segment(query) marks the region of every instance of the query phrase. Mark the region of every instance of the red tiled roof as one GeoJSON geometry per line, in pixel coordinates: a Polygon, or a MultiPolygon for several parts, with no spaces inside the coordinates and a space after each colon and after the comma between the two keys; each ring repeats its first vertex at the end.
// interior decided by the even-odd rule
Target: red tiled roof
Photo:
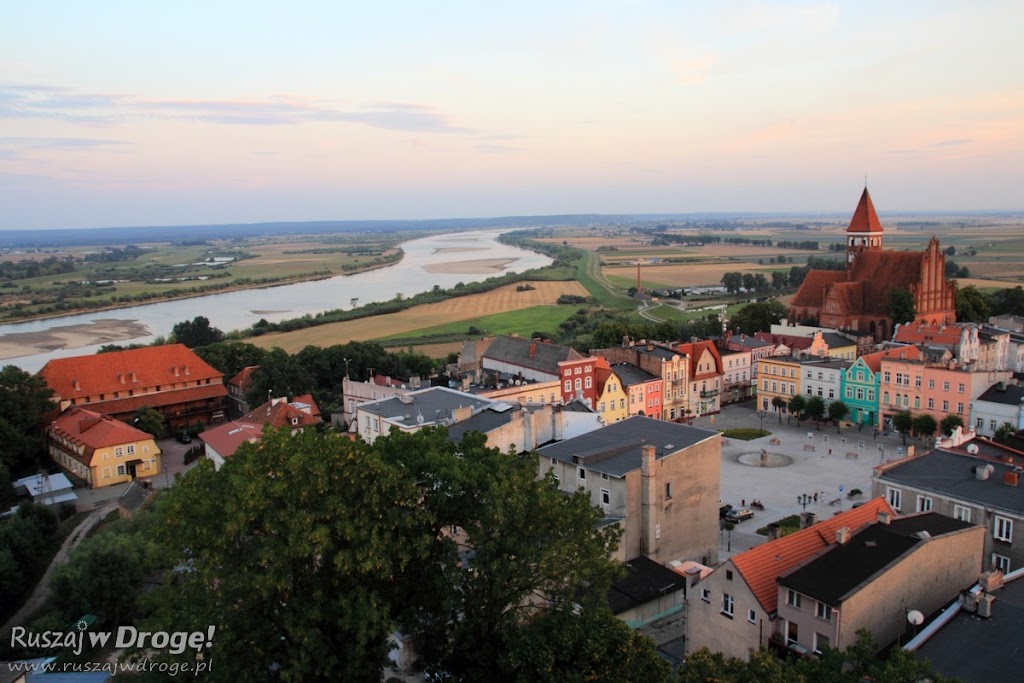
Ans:
{"type": "Polygon", "coordinates": [[[926,252],[911,252],[877,251],[868,250],[861,253],[854,263],[849,280],[863,283],[863,312],[887,316],[887,299],[889,289],[909,290],[912,285],[917,285],[921,280],[921,267],[926,252]]]}
{"type": "Polygon", "coordinates": [[[825,291],[835,283],[845,280],[847,276],[847,271],[817,270],[811,270],[805,278],[792,301],[791,306],[822,307],[825,291]]]}
{"type": "Polygon", "coordinates": [[[825,298],[838,302],[841,311],[847,314],[859,313],[863,309],[864,293],[864,287],[862,282],[838,282],[833,285],[825,298]]]}
{"type": "Polygon", "coordinates": [[[713,342],[705,340],[694,342],[682,343],[672,349],[681,355],[685,354],[689,354],[690,372],[691,379],[699,379],[703,377],[709,377],[723,374],[721,358],[719,353],[713,342]],[[698,374],[698,363],[702,355],[705,350],[708,350],[713,357],[715,365],[715,372],[707,373],[698,374]]]}
{"type": "Polygon", "coordinates": [[[72,407],[65,411],[52,422],[48,430],[86,448],[81,456],[73,452],[74,457],[88,466],[91,462],[92,453],[97,449],[152,439],[152,435],[129,425],[94,411],[79,407],[72,407]]]}
{"type": "Polygon", "coordinates": [[[915,361],[920,359],[921,355],[919,348],[915,346],[907,346],[905,347],[894,347],[886,350],[865,355],[861,357],[866,365],[875,373],[879,372],[883,358],[900,358],[915,361]]]}
{"type": "Polygon", "coordinates": [[[231,421],[213,428],[206,429],[198,435],[199,439],[207,444],[221,456],[226,458],[232,456],[243,443],[260,441],[262,434],[263,425],[250,422],[231,421]]]}
{"type": "Polygon", "coordinates": [[[247,366],[240,371],[225,383],[237,386],[244,392],[246,392],[251,384],[253,372],[260,366],[247,366]]]}
{"type": "Polygon", "coordinates": [[[963,329],[959,326],[953,325],[910,324],[912,325],[900,325],[893,340],[902,343],[918,344],[926,343],[956,345],[960,343],[963,329]]]}
{"type": "Polygon", "coordinates": [[[835,542],[836,531],[847,526],[853,534],[863,527],[876,521],[879,512],[884,511],[893,514],[892,510],[881,496],[867,502],[863,505],[821,521],[810,527],[790,534],[735,555],[731,561],[738,570],[765,611],[771,614],[776,612],[778,591],[776,581],[781,575],[820,552],[835,542]]]}
{"type": "Polygon", "coordinates": [[[872,232],[882,232],[883,228],[874,207],[867,188],[865,187],[851,220],[847,232],[855,232],[859,233],[872,232]]]}
{"type": "Polygon", "coordinates": [[[793,350],[808,350],[813,342],[813,338],[791,335],[773,334],[769,332],[756,332],[755,337],[760,340],[768,342],[776,345],[782,344],[793,350]]]}
{"type": "Polygon", "coordinates": [[[110,414],[123,414],[133,412],[144,406],[156,409],[166,406],[227,396],[227,390],[223,384],[219,383],[195,387],[145,394],[99,402],[89,404],[90,408],[110,414]]]}
{"type": "MultiPolygon", "coordinates": [[[[270,425],[275,428],[286,426],[295,426],[302,427],[314,425],[323,421],[318,416],[305,412],[293,404],[298,400],[294,398],[292,404],[281,399],[277,399],[273,401],[267,402],[241,417],[236,421],[264,425],[270,425]]],[[[313,398],[309,397],[309,403],[313,398]]],[[[315,403],[311,403],[314,408],[315,403]]]]}
{"type": "Polygon", "coordinates": [[[57,396],[62,399],[95,396],[128,390],[134,387],[139,389],[171,385],[184,382],[192,383],[208,379],[221,381],[223,375],[182,344],[170,344],[92,355],[55,359],[48,362],[39,373],[57,396]]]}

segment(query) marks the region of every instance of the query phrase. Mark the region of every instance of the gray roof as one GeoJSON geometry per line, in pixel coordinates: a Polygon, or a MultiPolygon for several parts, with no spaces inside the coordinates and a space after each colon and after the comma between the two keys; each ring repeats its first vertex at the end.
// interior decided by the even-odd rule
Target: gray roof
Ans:
{"type": "Polygon", "coordinates": [[[411,427],[418,424],[429,425],[435,424],[451,418],[453,411],[458,408],[471,407],[475,413],[491,405],[511,406],[442,387],[432,387],[427,389],[411,392],[404,397],[387,398],[362,404],[359,409],[411,427]],[[418,418],[422,416],[422,423],[418,418]]]}
{"type": "Polygon", "coordinates": [[[953,677],[967,683],[1015,683],[1020,680],[1021,636],[1024,631],[1024,580],[1018,579],[1009,582],[993,594],[995,598],[992,609],[992,617],[987,619],[962,610],[934,634],[915,652],[918,657],[930,661],[935,672],[947,677],[953,677]]]}
{"type": "MultiPolygon", "coordinates": [[[[891,484],[900,484],[988,507],[996,508],[1019,515],[1024,515],[1024,488],[1003,484],[1003,473],[1014,469],[1015,465],[987,458],[976,457],[943,449],[938,449],[898,464],[880,474],[879,480],[891,484]],[[978,467],[991,464],[994,468],[987,480],[977,480],[974,470],[978,467]]],[[[981,456],[987,450],[998,451],[982,442],[971,441],[979,446],[981,456]]]]}
{"type": "Polygon", "coordinates": [[[619,378],[623,386],[631,386],[660,379],[660,378],[631,363],[624,362],[611,365],[611,369],[619,378]]]}
{"type": "Polygon", "coordinates": [[[478,431],[485,434],[510,422],[519,410],[532,410],[541,408],[544,404],[535,404],[526,406],[516,406],[509,410],[494,410],[487,408],[465,420],[448,426],[448,433],[451,440],[460,442],[465,434],[472,431],[478,431]]]}
{"type": "Polygon", "coordinates": [[[641,468],[641,447],[648,444],[656,446],[656,459],[660,459],[696,444],[718,436],[718,432],[640,416],[635,416],[626,420],[614,423],[597,430],[538,449],[540,455],[581,466],[616,477],[623,477],[626,473],[641,468]]]}
{"type": "Polygon", "coordinates": [[[801,359],[800,363],[805,366],[822,367],[839,370],[845,370],[853,365],[853,361],[837,359],[821,358],[811,357],[813,358],[801,359]]]}
{"type": "Polygon", "coordinates": [[[583,358],[583,356],[570,347],[542,342],[535,342],[530,339],[510,336],[498,336],[492,342],[482,357],[523,367],[531,368],[555,375],[559,375],[558,363],[563,361],[583,358]],[[534,351],[531,358],[531,347],[534,351]]]}
{"type": "Polygon", "coordinates": [[[761,348],[776,345],[771,342],[765,341],[752,336],[738,335],[733,335],[728,338],[728,343],[733,344],[738,344],[748,349],[761,348]]]}
{"type": "Polygon", "coordinates": [[[641,556],[625,562],[626,576],[611,587],[608,595],[609,605],[614,615],[635,607],[648,603],[674,591],[685,590],[687,578],[646,557],[641,556]]]}
{"type": "Polygon", "coordinates": [[[856,344],[855,340],[844,335],[834,332],[826,332],[821,335],[823,340],[830,348],[851,346],[856,344]]]}
{"type": "Polygon", "coordinates": [[[816,558],[779,578],[779,584],[836,607],[840,606],[841,602],[893,562],[928,538],[961,531],[973,527],[969,523],[932,512],[892,520],[890,524],[874,523],[842,544],[836,544],[816,558]]]}
{"type": "Polygon", "coordinates": [[[984,392],[977,400],[1010,405],[1020,405],[1024,399],[1024,387],[1016,385],[1002,383],[994,385],[984,392]]]}

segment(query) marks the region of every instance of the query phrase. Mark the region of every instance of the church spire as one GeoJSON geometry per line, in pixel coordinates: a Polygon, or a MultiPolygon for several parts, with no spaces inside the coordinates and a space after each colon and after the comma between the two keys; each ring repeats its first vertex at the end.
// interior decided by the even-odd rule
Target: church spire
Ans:
{"type": "Polygon", "coordinates": [[[851,267],[857,256],[865,250],[882,250],[883,227],[877,215],[866,184],[847,230],[847,267],[851,267]]]}

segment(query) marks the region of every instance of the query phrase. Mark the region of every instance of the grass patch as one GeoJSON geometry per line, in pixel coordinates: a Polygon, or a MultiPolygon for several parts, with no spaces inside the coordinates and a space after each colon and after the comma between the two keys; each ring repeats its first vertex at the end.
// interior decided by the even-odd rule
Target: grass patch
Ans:
{"type": "Polygon", "coordinates": [[[515,333],[527,335],[535,331],[555,332],[559,325],[575,313],[578,307],[574,306],[539,306],[452,322],[418,330],[413,333],[405,332],[380,338],[373,340],[379,342],[392,342],[396,340],[407,340],[415,338],[427,338],[431,339],[444,338],[448,340],[459,335],[471,336],[511,334],[515,333]],[[476,328],[476,332],[469,334],[469,327],[476,328]]]}
{"type": "Polygon", "coordinates": [[[770,435],[773,432],[756,428],[733,428],[722,431],[723,437],[747,441],[770,435]]]}
{"type": "MultiPolygon", "coordinates": [[[[780,528],[780,537],[800,530],[800,515],[791,515],[775,522],[780,528]]],[[[757,535],[768,536],[768,525],[767,525],[756,530],[757,535]]]]}
{"type": "Polygon", "coordinates": [[[622,292],[617,292],[614,286],[601,274],[600,255],[593,252],[585,252],[576,263],[576,279],[602,307],[615,310],[627,310],[635,307],[635,302],[622,292]]]}

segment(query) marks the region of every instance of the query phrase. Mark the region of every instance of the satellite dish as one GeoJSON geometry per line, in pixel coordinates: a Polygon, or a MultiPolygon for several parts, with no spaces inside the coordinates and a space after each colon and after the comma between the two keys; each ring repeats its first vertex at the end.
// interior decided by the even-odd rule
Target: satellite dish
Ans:
{"type": "Polygon", "coordinates": [[[967,450],[969,454],[976,455],[979,451],[979,449],[977,445],[972,443],[968,445],[966,450],[967,450]]]}
{"type": "Polygon", "coordinates": [[[922,613],[918,610],[910,610],[907,614],[907,619],[910,624],[917,626],[923,623],[924,617],[922,613]]]}

